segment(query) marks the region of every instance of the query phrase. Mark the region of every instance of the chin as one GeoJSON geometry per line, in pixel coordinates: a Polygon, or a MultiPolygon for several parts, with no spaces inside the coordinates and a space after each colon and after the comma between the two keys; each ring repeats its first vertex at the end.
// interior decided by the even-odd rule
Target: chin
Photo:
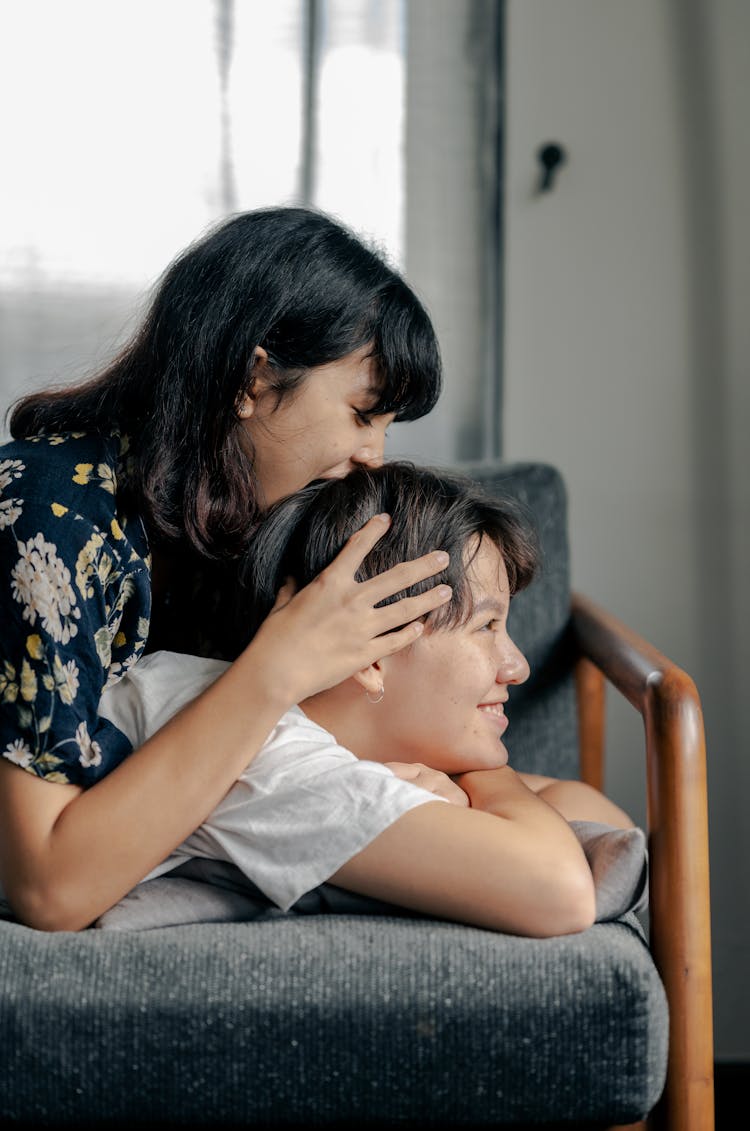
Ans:
{"type": "Polygon", "coordinates": [[[498,742],[496,748],[479,752],[473,751],[464,758],[456,769],[447,771],[452,774],[456,774],[482,770],[492,770],[504,767],[508,762],[508,753],[503,743],[498,742]]]}

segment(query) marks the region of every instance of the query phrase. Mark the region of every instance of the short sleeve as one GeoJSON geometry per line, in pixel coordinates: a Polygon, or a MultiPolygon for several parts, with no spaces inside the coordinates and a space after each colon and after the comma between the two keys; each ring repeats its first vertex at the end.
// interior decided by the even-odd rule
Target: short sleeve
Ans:
{"type": "Polygon", "coordinates": [[[223,859],[235,864],[276,905],[286,911],[307,892],[327,881],[343,865],[407,812],[425,803],[449,804],[446,800],[396,776],[386,765],[357,759],[349,750],[338,745],[334,737],[295,708],[284,716],[254,760],[208,818],[151,877],[168,870],[187,856],[223,859]]]}
{"type": "Polygon", "coordinates": [[[99,699],[106,682],[116,680],[138,657],[145,647],[150,603],[150,574],[146,560],[136,551],[117,520],[113,489],[96,502],[96,517],[74,511],[63,483],[59,493],[42,499],[28,497],[36,485],[28,475],[22,459],[0,459],[0,754],[33,774],[55,781],[88,786],[111,770],[132,751],[130,741],[116,726],[98,716],[99,699]]]}

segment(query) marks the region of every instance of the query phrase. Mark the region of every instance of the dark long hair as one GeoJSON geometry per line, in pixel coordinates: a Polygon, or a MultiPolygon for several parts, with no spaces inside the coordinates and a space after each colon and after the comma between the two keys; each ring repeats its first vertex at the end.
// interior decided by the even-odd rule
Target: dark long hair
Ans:
{"type": "Polygon", "coordinates": [[[309,368],[337,360],[370,342],[381,385],[377,412],[393,412],[399,420],[413,420],[431,411],[441,386],[440,358],[434,330],[425,309],[401,277],[350,232],[319,211],[301,208],[273,208],[234,215],[185,250],[164,273],[143,322],[133,339],[106,369],[81,385],[27,395],[16,404],[9,419],[13,437],[69,431],[126,432],[132,443],[125,502],[143,514],[153,538],[164,543],[186,541],[206,558],[228,559],[242,551],[257,514],[257,494],[252,461],[235,414],[239,400],[251,389],[254,352],[259,345],[266,350],[279,398],[301,384],[309,368]]]}
{"type": "MultiPolygon", "coordinates": [[[[421,593],[442,581],[452,586],[453,599],[426,618],[434,628],[448,628],[464,622],[471,614],[471,591],[466,579],[467,551],[473,541],[475,553],[481,539],[489,539],[499,551],[507,569],[511,595],[526,587],[535,575],[539,555],[536,531],[514,501],[487,495],[474,481],[436,469],[424,468],[405,461],[392,461],[377,469],[357,468],[340,480],[319,480],[275,504],[254,534],[241,570],[241,589],[237,648],[244,646],[269,613],[281,584],[290,576],[301,587],[311,582],[333,559],[351,535],[375,514],[387,512],[393,519],[390,527],[361,565],[356,578],[363,580],[436,549],[445,549],[451,558],[445,571],[410,588],[408,595],[421,593]]],[[[388,604],[408,594],[404,590],[382,603],[388,604]]]]}

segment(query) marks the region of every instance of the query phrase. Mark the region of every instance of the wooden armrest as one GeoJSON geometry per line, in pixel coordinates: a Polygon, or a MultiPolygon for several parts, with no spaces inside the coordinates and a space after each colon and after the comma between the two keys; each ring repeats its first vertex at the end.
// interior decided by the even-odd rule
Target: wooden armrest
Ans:
{"type": "Polygon", "coordinates": [[[712,1002],[707,802],[705,743],[700,699],[692,679],[653,646],[587,598],[574,593],[572,603],[572,628],[578,649],[637,709],[645,722],[650,872],[650,945],[667,993],[670,1010],[669,1071],[664,1095],[654,1114],[653,1125],[688,1131],[710,1131],[714,1127],[712,1002]]]}

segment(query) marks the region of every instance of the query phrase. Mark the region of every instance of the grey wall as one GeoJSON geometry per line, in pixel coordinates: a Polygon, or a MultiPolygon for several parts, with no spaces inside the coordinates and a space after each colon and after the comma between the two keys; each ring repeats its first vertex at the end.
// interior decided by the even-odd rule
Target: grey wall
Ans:
{"type": "Polygon", "coordinates": [[[493,229],[496,205],[494,171],[496,130],[499,110],[495,87],[498,70],[496,53],[499,13],[495,0],[409,0],[407,11],[406,219],[405,273],[428,307],[438,331],[446,376],[444,392],[435,410],[424,420],[392,428],[391,453],[450,464],[491,454],[498,416],[495,344],[491,331],[491,308],[497,301],[498,250],[493,229]]]}
{"type": "MultiPolygon", "coordinates": [[[[504,422],[505,454],[510,458],[540,457],[560,466],[569,484],[574,583],[654,642],[693,675],[702,696],[708,740],[716,1040],[717,1058],[749,1059],[750,857],[745,809],[749,800],[750,747],[743,721],[743,689],[750,681],[750,537],[749,399],[750,185],[750,6],[739,0],[509,0],[506,66],[506,324],[504,422]],[[537,195],[534,150],[549,139],[563,142],[570,154],[552,194],[537,195]]],[[[640,820],[644,819],[640,730],[629,707],[613,702],[609,727],[612,758],[607,787],[640,820]]]]}

